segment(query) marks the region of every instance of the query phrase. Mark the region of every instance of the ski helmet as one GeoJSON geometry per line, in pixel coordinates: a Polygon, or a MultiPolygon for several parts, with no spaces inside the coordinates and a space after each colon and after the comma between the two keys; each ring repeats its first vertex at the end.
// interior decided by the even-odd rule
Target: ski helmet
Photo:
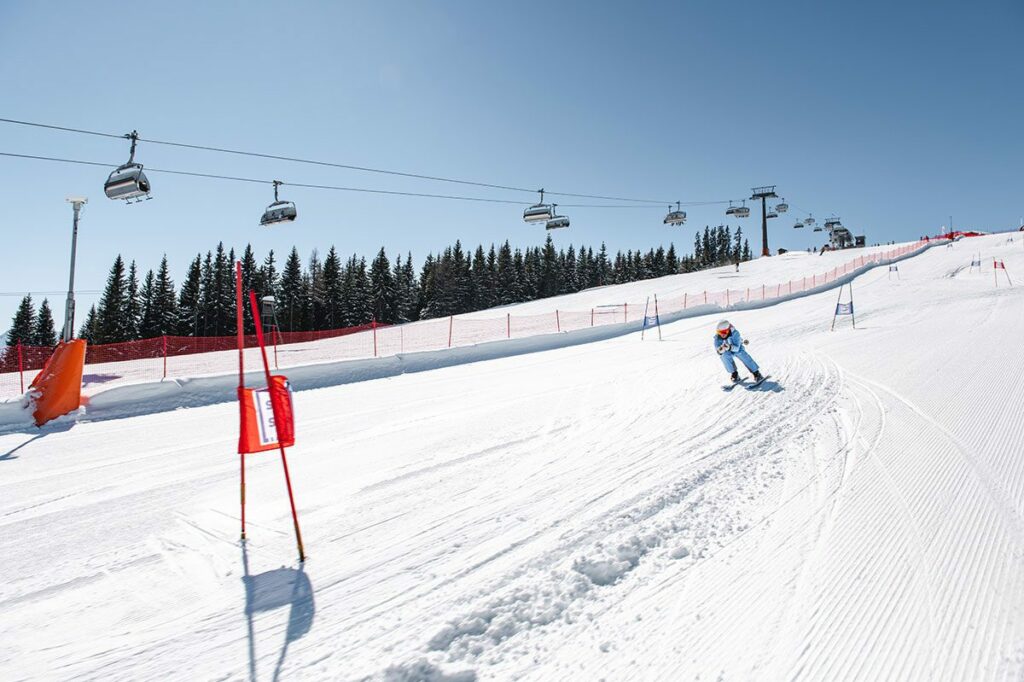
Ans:
{"type": "Polygon", "coordinates": [[[732,325],[728,320],[722,319],[724,320],[719,321],[715,330],[719,333],[726,332],[731,329],[732,325]]]}

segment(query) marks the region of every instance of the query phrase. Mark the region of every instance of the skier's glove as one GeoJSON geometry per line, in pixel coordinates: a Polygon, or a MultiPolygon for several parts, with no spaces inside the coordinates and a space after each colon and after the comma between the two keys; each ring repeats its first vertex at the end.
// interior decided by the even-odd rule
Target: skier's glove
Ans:
{"type": "Polygon", "coordinates": [[[723,342],[718,348],[717,350],[720,355],[728,352],[731,348],[731,344],[728,342],[723,342]]]}

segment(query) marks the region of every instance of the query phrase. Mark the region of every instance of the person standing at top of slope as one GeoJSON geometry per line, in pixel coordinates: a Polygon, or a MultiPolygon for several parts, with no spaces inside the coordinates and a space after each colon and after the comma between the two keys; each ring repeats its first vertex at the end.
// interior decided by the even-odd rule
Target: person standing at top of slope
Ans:
{"type": "Polygon", "coordinates": [[[755,382],[760,382],[764,380],[758,365],[745,349],[746,342],[742,340],[739,332],[731,324],[728,320],[722,320],[717,324],[714,346],[727,370],[731,375],[731,379],[734,383],[738,383],[740,379],[736,366],[735,359],[739,358],[746,367],[752,374],[755,382]]]}

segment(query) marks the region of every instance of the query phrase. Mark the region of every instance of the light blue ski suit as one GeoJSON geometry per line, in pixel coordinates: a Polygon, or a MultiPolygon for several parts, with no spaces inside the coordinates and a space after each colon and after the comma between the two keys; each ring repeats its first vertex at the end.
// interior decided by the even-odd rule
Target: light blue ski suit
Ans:
{"type": "Polygon", "coordinates": [[[725,367],[730,374],[736,371],[735,358],[739,358],[751,373],[759,371],[759,366],[747,352],[743,344],[742,339],[737,329],[733,327],[729,336],[724,339],[716,333],[714,339],[714,347],[719,354],[725,367]]]}

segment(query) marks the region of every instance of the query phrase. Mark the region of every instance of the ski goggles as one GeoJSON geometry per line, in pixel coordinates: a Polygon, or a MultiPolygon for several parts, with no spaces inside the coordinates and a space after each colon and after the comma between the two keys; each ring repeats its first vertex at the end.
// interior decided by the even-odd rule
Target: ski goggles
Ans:
{"type": "Polygon", "coordinates": [[[730,334],[731,330],[732,329],[720,329],[722,330],[717,330],[718,335],[724,337],[728,336],[730,334]]]}

